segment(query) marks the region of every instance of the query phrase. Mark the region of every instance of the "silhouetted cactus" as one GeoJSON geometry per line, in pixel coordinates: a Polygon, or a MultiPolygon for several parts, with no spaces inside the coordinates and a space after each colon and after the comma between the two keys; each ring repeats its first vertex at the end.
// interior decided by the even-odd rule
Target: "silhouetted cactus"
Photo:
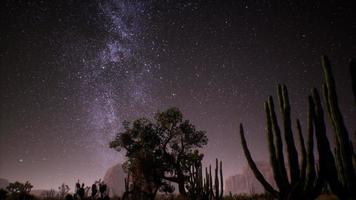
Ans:
{"type": "MultiPolygon", "coordinates": [[[[315,183],[316,177],[315,163],[314,156],[314,128],[313,123],[315,114],[314,107],[314,102],[311,96],[308,96],[308,104],[307,125],[307,136],[306,157],[306,168],[305,181],[303,185],[302,186],[303,188],[306,192],[306,194],[310,194],[313,189],[315,183]]],[[[313,190],[317,193],[318,191],[313,190]]]]}
{"type": "Polygon", "coordinates": [[[107,191],[107,185],[105,183],[101,182],[100,181],[99,186],[100,197],[103,198],[106,196],[108,196],[107,191]]]}
{"type": "Polygon", "coordinates": [[[354,96],[355,104],[356,106],[356,60],[352,59],[350,61],[350,72],[352,84],[352,88],[354,96]]]}
{"type": "Polygon", "coordinates": [[[203,195],[204,190],[203,189],[203,182],[202,169],[202,165],[201,161],[199,161],[191,166],[189,174],[189,179],[187,187],[188,191],[187,197],[190,199],[200,199],[203,195]]]}
{"type": "Polygon", "coordinates": [[[326,82],[323,86],[323,88],[327,111],[335,134],[335,157],[332,152],[326,133],[324,118],[324,114],[319,95],[316,89],[312,89],[312,96],[309,96],[308,101],[307,134],[307,146],[305,146],[301,125],[299,120],[297,120],[297,128],[301,154],[301,163],[299,164],[298,154],[295,146],[291,124],[291,118],[289,101],[287,87],[278,85],[278,94],[283,122],[285,143],[287,148],[290,177],[290,182],[288,179],[284,162],[283,149],[283,144],[281,138],[281,133],[274,109],[273,100],[271,96],[265,104],[265,108],[267,125],[266,129],[271,163],[275,181],[279,190],[274,189],[266,180],[258,169],[250,154],[245,138],[242,124],[240,124],[240,134],[242,147],[247,160],[250,167],[258,181],[262,184],[266,191],[270,193],[275,197],[281,199],[314,199],[321,191],[323,187],[329,187],[333,193],[342,199],[349,198],[355,198],[355,173],[352,162],[355,155],[338,105],[333,76],[332,75],[329,62],[326,57],[322,57],[322,62],[324,74],[326,82]],[[318,170],[315,169],[315,161],[313,152],[314,144],[314,129],[316,139],[319,158],[318,165],[318,170]]]}
{"type": "Polygon", "coordinates": [[[305,147],[304,139],[299,119],[297,122],[297,129],[301,152],[302,161],[299,166],[298,157],[292,132],[289,122],[285,122],[290,120],[290,114],[289,101],[286,87],[278,85],[278,91],[283,121],[288,128],[284,128],[285,139],[286,143],[288,156],[293,155],[288,161],[294,160],[299,167],[289,164],[290,178],[289,182],[283,157],[284,158],[282,146],[283,146],[279,127],[274,109],[273,99],[270,95],[268,102],[265,102],[266,123],[266,128],[271,167],[272,167],[274,178],[278,188],[278,190],[274,189],[272,185],[268,183],[262,174],[258,169],[252,158],[247,146],[245,138],[242,123],[240,126],[240,134],[242,146],[249,165],[255,176],[267,191],[272,194],[275,198],[282,199],[304,199],[308,198],[313,199],[321,190],[319,176],[316,176],[313,149],[313,127],[315,119],[315,105],[313,99],[309,96],[308,128],[307,147],[305,147]],[[294,172],[294,179],[291,177],[294,172]]]}
{"type": "Polygon", "coordinates": [[[91,198],[94,199],[95,199],[98,191],[97,189],[97,185],[94,183],[91,188],[91,198]]]}
{"type": "Polygon", "coordinates": [[[295,145],[293,137],[291,121],[291,110],[289,102],[288,92],[286,86],[284,85],[278,85],[278,95],[280,106],[283,121],[284,129],[284,133],[285,139],[288,155],[287,155],[289,166],[289,170],[291,178],[291,184],[293,185],[297,184],[300,178],[300,171],[299,167],[298,154],[295,145]]]}
{"type": "Polygon", "coordinates": [[[216,160],[215,177],[215,181],[214,185],[215,191],[214,196],[215,200],[222,200],[223,196],[223,180],[222,165],[222,161],[220,161],[220,169],[219,166],[219,162],[217,158],[216,160]]]}
{"type": "Polygon", "coordinates": [[[75,198],[78,198],[82,200],[84,199],[85,193],[84,183],[80,184],[79,179],[77,183],[76,183],[75,198]]]}
{"type": "MultiPolygon", "coordinates": [[[[326,56],[322,56],[322,65],[324,74],[325,82],[323,85],[323,89],[325,102],[330,122],[334,131],[335,147],[335,154],[338,171],[338,177],[342,185],[343,191],[339,191],[339,193],[345,193],[352,194],[352,197],[356,197],[356,191],[355,193],[356,183],[356,179],[355,170],[353,164],[354,151],[350,140],[348,132],[344,123],[340,108],[339,108],[334,78],[331,69],[330,62],[326,56]]],[[[354,85],[355,77],[355,64],[352,60],[350,64],[351,72],[351,76],[354,85]]],[[[340,188],[331,186],[333,191],[337,191],[340,188]]],[[[355,93],[355,86],[353,85],[354,91],[355,93]]]]}
{"type": "Polygon", "coordinates": [[[207,167],[206,169],[205,167],[205,176],[203,179],[203,173],[201,161],[192,167],[190,173],[190,177],[188,189],[188,196],[190,199],[199,200],[221,200],[223,197],[223,180],[222,161],[219,162],[217,158],[216,160],[216,164],[214,176],[214,183],[212,177],[211,164],[209,167],[209,171],[207,167]]]}

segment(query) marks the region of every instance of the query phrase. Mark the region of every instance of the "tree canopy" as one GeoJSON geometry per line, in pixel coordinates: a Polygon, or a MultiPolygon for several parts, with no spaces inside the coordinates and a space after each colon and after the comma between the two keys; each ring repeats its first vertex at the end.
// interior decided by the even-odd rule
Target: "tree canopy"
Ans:
{"type": "Polygon", "coordinates": [[[179,192],[184,195],[186,194],[186,185],[189,178],[189,174],[191,167],[202,160],[203,154],[199,152],[199,148],[207,144],[208,140],[205,131],[197,130],[195,126],[188,120],[183,119],[183,114],[178,108],[172,107],[163,112],[157,112],[153,120],[142,118],[136,120],[131,123],[125,121],[123,124],[124,130],[116,135],[114,140],[110,143],[110,147],[120,151],[124,149],[126,153],[127,160],[124,165],[126,169],[131,173],[135,187],[145,192],[154,196],[159,189],[166,188],[172,182],[178,184],[179,192]]]}

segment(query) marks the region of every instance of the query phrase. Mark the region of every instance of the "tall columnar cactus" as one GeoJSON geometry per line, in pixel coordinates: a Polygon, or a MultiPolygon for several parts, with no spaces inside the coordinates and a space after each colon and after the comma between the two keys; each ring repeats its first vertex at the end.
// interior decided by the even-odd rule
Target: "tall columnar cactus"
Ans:
{"type": "Polygon", "coordinates": [[[310,197],[313,198],[320,191],[320,187],[316,187],[317,179],[315,172],[313,150],[313,137],[314,105],[312,98],[309,98],[308,127],[307,150],[304,143],[301,125],[299,120],[297,120],[297,127],[299,142],[301,146],[301,158],[302,161],[299,167],[298,154],[295,145],[291,124],[290,109],[288,95],[286,87],[280,85],[278,88],[278,92],[284,127],[285,143],[287,147],[288,158],[289,164],[290,180],[289,182],[284,161],[283,146],[281,133],[274,108],[273,98],[269,97],[268,102],[265,102],[266,124],[266,130],[270,155],[270,159],[275,181],[279,190],[275,190],[264,178],[261,172],[259,172],[255,164],[254,164],[246,144],[242,124],[240,128],[240,135],[245,154],[249,161],[250,166],[255,175],[269,193],[280,199],[297,199],[310,197]],[[292,176],[294,173],[294,179],[292,176]]]}
{"type": "Polygon", "coordinates": [[[352,59],[351,58],[350,65],[350,70],[352,85],[353,92],[354,96],[355,104],[356,106],[356,60],[352,59]]]}
{"type": "Polygon", "coordinates": [[[306,167],[306,171],[305,180],[302,186],[305,191],[306,191],[306,194],[309,194],[313,189],[315,181],[316,175],[315,165],[314,154],[314,133],[313,120],[315,115],[314,112],[314,104],[313,100],[311,96],[309,96],[308,99],[308,104],[307,125],[307,136],[306,157],[306,163],[307,163],[306,167]]]}
{"type": "Polygon", "coordinates": [[[285,165],[283,151],[283,144],[282,140],[281,131],[279,127],[274,107],[273,99],[271,95],[270,97],[269,95],[268,104],[265,103],[265,110],[267,122],[267,128],[272,125],[274,135],[275,139],[276,157],[278,163],[278,167],[276,167],[280,174],[279,173],[280,179],[278,185],[280,185],[280,187],[288,187],[288,180],[287,171],[285,165]],[[270,122],[269,123],[268,118],[270,118],[270,122]]]}
{"type": "Polygon", "coordinates": [[[97,192],[98,192],[97,186],[94,182],[94,184],[92,184],[91,191],[91,197],[93,200],[96,199],[97,192]]]}
{"type": "Polygon", "coordinates": [[[307,153],[304,141],[303,133],[302,132],[302,128],[299,119],[297,119],[296,122],[297,129],[299,141],[301,154],[302,158],[301,162],[300,181],[302,183],[306,182],[305,181],[306,172],[307,164],[307,153]]]}
{"type": "Polygon", "coordinates": [[[299,167],[298,154],[295,145],[294,141],[293,136],[291,121],[291,110],[289,102],[288,92],[286,87],[287,86],[283,85],[284,86],[278,85],[278,97],[280,104],[280,106],[282,117],[284,128],[284,132],[285,140],[287,148],[288,156],[287,154],[288,159],[290,176],[291,176],[291,184],[293,185],[297,184],[300,178],[300,171],[299,167]]]}
{"type": "Polygon", "coordinates": [[[340,110],[338,106],[334,82],[329,63],[326,57],[323,57],[322,62],[326,82],[323,86],[324,95],[329,118],[335,134],[335,155],[331,152],[329,141],[326,135],[326,131],[324,119],[324,114],[319,95],[316,89],[312,89],[312,94],[308,99],[307,134],[307,141],[305,146],[301,125],[299,120],[297,120],[297,129],[300,148],[301,163],[299,163],[298,154],[295,146],[293,134],[291,126],[291,118],[288,92],[285,86],[278,85],[278,94],[283,125],[285,143],[286,147],[289,167],[290,181],[288,178],[284,161],[282,137],[275,112],[272,97],[269,97],[268,102],[265,102],[265,110],[267,123],[266,128],[271,166],[278,189],[273,188],[266,180],[255,164],[248,149],[242,124],[240,124],[240,134],[242,147],[246,158],[250,167],[258,181],[262,184],[266,191],[270,193],[275,197],[281,199],[314,199],[321,191],[323,187],[329,187],[331,191],[342,199],[351,198],[355,198],[355,173],[352,161],[355,154],[352,147],[340,110]],[[315,169],[314,148],[314,133],[315,135],[319,159],[317,164],[318,170],[315,169]]]}
{"type": "MultiPolygon", "coordinates": [[[[347,192],[351,194],[355,197],[356,195],[355,189],[356,187],[356,180],[355,169],[353,165],[353,161],[354,153],[352,145],[349,138],[349,134],[344,123],[343,117],[339,108],[334,78],[331,69],[330,62],[326,56],[322,56],[322,64],[324,75],[325,82],[323,85],[323,89],[326,108],[328,112],[329,119],[334,132],[336,159],[338,166],[339,177],[342,187],[347,191],[339,191],[342,192],[347,192]]],[[[350,68],[355,68],[355,63],[351,61],[350,68]]],[[[333,188],[331,189],[337,190],[337,188],[333,188]]]]}
{"type": "MultiPolygon", "coordinates": [[[[270,161],[273,172],[275,182],[276,182],[278,189],[273,188],[271,184],[267,182],[263,175],[259,170],[251,157],[246,141],[242,124],[240,126],[240,134],[242,146],[249,165],[255,176],[261,183],[268,192],[278,199],[314,199],[321,190],[321,177],[316,175],[313,151],[313,140],[314,134],[313,129],[315,118],[315,104],[311,96],[309,98],[308,125],[307,138],[307,148],[305,145],[302,129],[299,120],[297,120],[297,129],[301,153],[301,163],[297,162],[298,168],[290,164],[289,169],[291,177],[289,182],[286,171],[287,171],[283,160],[284,156],[281,146],[283,146],[279,127],[274,109],[273,99],[270,96],[268,102],[265,102],[266,124],[266,128],[268,144],[270,156],[270,161]],[[292,177],[292,173],[294,173],[294,180],[292,177]]],[[[288,156],[293,155],[289,160],[298,161],[298,154],[296,150],[293,134],[292,134],[291,130],[284,128],[285,132],[284,132],[288,156]]],[[[281,102],[283,121],[290,119],[290,111],[284,112],[285,103],[281,100],[281,102]]],[[[285,102],[288,102],[287,90],[286,90],[285,86],[279,86],[279,92],[280,96],[284,96],[285,102]],[[280,92],[282,88],[285,92],[280,92]]]]}
{"type": "Polygon", "coordinates": [[[76,182],[75,197],[77,199],[82,199],[80,200],[84,199],[85,195],[85,187],[84,183],[80,184],[79,179],[77,183],[76,182]]]}
{"type": "Polygon", "coordinates": [[[315,118],[314,123],[317,146],[319,154],[319,173],[325,180],[333,190],[337,194],[340,196],[344,194],[340,190],[340,184],[337,175],[337,171],[334,157],[332,153],[328,139],[326,135],[326,130],[324,120],[324,113],[321,104],[320,98],[318,93],[315,87],[312,91],[312,94],[315,105],[315,118]]]}
{"type": "Polygon", "coordinates": [[[202,165],[201,160],[194,165],[191,166],[190,170],[189,179],[189,183],[187,187],[188,191],[188,198],[191,199],[203,199],[200,197],[204,196],[203,180],[202,169],[202,165]]]}
{"type": "Polygon", "coordinates": [[[203,174],[201,164],[201,162],[199,166],[191,168],[191,177],[189,191],[189,195],[190,199],[199,200],[222,200],[223,198],[223,178],[222,165],[222,161],[219,162],[217,158],[216,160],[216,164],[214,178],[214,183],[213,181],[213,177],[211,169],[211,164],[209,167],[209,171],[207,167],[205,169],[205,176],[203,179],[203,174]]]}
{"type": "Polygon", "coordinates": [[[215,191],[214,196],[215,200],[222,200],[223,196],[223,180],[222,165],[222,161],[220,161],[220,169],[219,166],[219,162],[217,158],[216,161],[215,176],[215,180],[214,187],[215,191]]]}

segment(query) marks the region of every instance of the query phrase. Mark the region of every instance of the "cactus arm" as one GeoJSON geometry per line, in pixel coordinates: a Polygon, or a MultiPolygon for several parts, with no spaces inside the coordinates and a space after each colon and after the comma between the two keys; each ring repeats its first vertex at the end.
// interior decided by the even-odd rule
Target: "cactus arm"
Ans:
{"type": "Polygon", "coordinates": [[[223,188],[224,186],[223,174],[222,165],[222,161],[220,161],[220,188],[221,186],[220,193],[220,199],[222,199],[224,190],[223,188]]]}
{"type": "Polygon", "coordinates": [[[304,141],[304,137],[303,137],[301,125],[299,120],[298,118],[296,122],[297,126],[297,129],[299,141],[301,154],[302,155],[301,166],[300,165],[301,170],[300,175],[301,179],[301,183],[304,183],[305,179],[306,171],[307,162],[306,161],[306,149],[304,141]]]}
{"type": "Polygon", "coordinates": [[[217,199],[220,195],[219,194],[219,183],[218,170],[218,166],[219,168],[218,163],[218,159],[216,159],[216,163],[215,174],[215,181],[214,185],[215,191],[215,196],[217,199]]]}
{"type": "Polygon", "coordinates": [[[352,87],[353,93],[355,100],[355,106],[356,104],[356,61],[355,59],[351,59],[350,62],[350,71],[351,77],[352,87]]]}
{"type": "MultiPolygon", "coordinates": [[[[329,96],[329,92],[326,84],[324,83],[322,84],[323,96],[325,101],[325,105],[327,112],[328,116],[330,120],[329,120],[331,124],[334,131],[335,132],[337,131],[335,123],[332,116],[332,110],[331,112],[330,102],[328,96],[329,96]]],[[[335,141],[336,140],[339,138],[335,137],[335,141]]],[[[336,134],[335,135],[336,137],[336,134]]]]}
{"type": "Polygon", "coordinates": [[[284,127],[285,140],[288,154],[287,159],[288,157],[289,169],[291,177],[291,184],[294,185],[298,183],[299,182],[300,174],[299,164],[297,151],[295,145],[292,131],[291,122],[291,114],[288,93],[286,86],[284,84],[283,86],[279,85],[278,88],[278,96],[279,98],[283,121],[284,127]]]}
{"type": "Polygon", "coordinates": [[[283,181],[281,176],[279,164],[277,159],[275,143],[274,142],[274,138],[272,130],[272,124],[271,119],[270,108],[267,102],[265,102],[266,125],[266,129],[267,137],[269,152],[271,166],[273,171],[273,175],[277,185],[279,189],[279,191],[285,191],[286,187],[286,186],[283,181]]]}
{"type": "Polygon", "coordinates": [[[279,192],[274,189],[266,180],[262,174],[257,167],[251,156],[249,149],[248,149],[246,140],[244,134],[243,126],[244,125],[240,124],[240,134],[241,142],[245,156],[250,167],[256,178],[262,185],[265,189],[265,190],[275,197],[279,197],[279,192]]]}
{"type": "Polygon", "coordinates": [[[323,110],[321,106],[320,97],[315,87],[312,91],[313,99],[315,106],[315,118],[314,123],[317,142],[317,146],[319,154],[319,159],[320,175],[325,177],[330,185],[332,191],[340,197],[344,195],[339,181],[337,176],[337,172],[334,157],[332,153],[328,139],[326,135],[326,130],[324,121],[324,117],[323,110]]]}
{"type": "Polygon", "coordinates": [[[327,93],[327,100],[329,103],[331,120],[333,121],[336,131],[335,133],[337,138],[338,138],[340,151],[341,159],[343,170],[345,174],[343,182],[347,183],[347,189],[351,192],[356,196],[354,188],[356,188],[356,176],[355,171],[353,165],[353,157],[354,153],[352,147],[349,142],[350,141],[348,132],[344,123],[343,118],[338,103],[334,78],[332,73],[330,64],[328,59],[325,55],[322,58],[322,64],[324,75],[327,93]]]}
{"type": "Polygon", "coordinates": [[[211,174],[211,165],[209,165],[209,185],[210,183],[209,188],[210,197],[212,198],[214,196],[213,189],[212,172],[211,174]]]}
{"type": "Polygon", "coordinates": [[[279,127],[276,115],[274,108],[273,98],[270,95],[269,98],[268,102],[271,120],[271,122],[275,137],[276,137],[275,141],[276,149],[276,154],[279,167],[280,174],[283,185],[288,186],[289,186],[288,178],[285,166],[284,159],[283,150],[283,146],[280,128],[279,127]]]}
{"type": "Polygon", "coordinates": [[[307,127],[307,160],[306,158],[307,163],[306,176],[305,184],[304,188],[308,194],[311,190],[314,184],[316,176],[315,166],[314,155],[314,134],[313,123],[315,114],[314,113],[314,104],[313,100],[311,96],[309,96],[308,99],[308,106],[307,127]]]}

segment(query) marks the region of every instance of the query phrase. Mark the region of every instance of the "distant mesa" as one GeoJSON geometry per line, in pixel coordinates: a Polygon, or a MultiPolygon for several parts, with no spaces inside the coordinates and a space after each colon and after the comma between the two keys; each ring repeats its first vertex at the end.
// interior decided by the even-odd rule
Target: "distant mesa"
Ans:
{"type": "MultiPolygon", "coordinates": [[[[226,188],[226,194],[229,194],[230,191],[233,194],[238,194],[243,193],[250,194],[257,193],[261,193],[265,192],[264,188],[263,187],[255,177],[253,173],[247,165],[243,169],[241,174],[239,174],[232,176],[228,177],[225,182],[226,188]]],[[[268,162],[264,162],[260,161],[261,162],[256,162],[256,164],[258,168],[264,176],[269,183],[272,183],[272,186],[276,187],[275,186],[272,169],[268,162]]]]}
{"type": "Polygon", "coordinates": [[[10,182],[6,179],[2,178],[0,178],[0,189],[4,189],[8,186],[10,182]]]}
{"type": "Polygon", "coordinates": [[[109,189],[109,195],[112,196],[120,196],[124,193],[125,189],[124,184],[124,179],[125,179],[127,175],[122,168],[122,164],[120,163],[109,168],[106,172],[103,179],[104,183],[106,183],[109,189]]]}

